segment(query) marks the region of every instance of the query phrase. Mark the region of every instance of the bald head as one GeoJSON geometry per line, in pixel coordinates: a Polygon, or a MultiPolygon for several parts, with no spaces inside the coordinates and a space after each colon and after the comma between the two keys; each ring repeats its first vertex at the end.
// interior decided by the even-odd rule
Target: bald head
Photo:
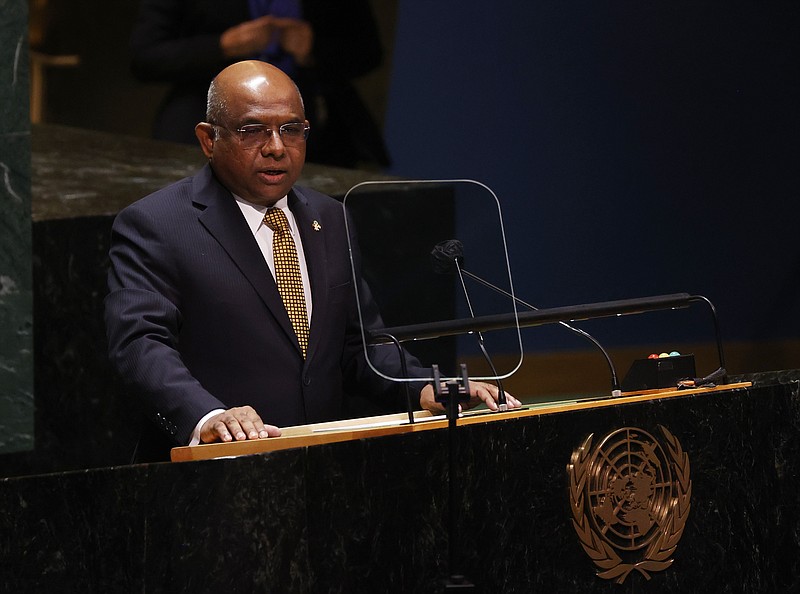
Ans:
{"type": "Polygon", "coordinates": [[[231,96],[243,94],[264,97],[273,92],[285,93],[289,87],[295,93],[304,112],[302,97],[294,81],[278,68],[268,63],[257,60],[249,60],[235,63],[222,70],[212,81],[208,89],[206,121],[217,123],[226,121],[230,118],[229,108],[231,96]]]}

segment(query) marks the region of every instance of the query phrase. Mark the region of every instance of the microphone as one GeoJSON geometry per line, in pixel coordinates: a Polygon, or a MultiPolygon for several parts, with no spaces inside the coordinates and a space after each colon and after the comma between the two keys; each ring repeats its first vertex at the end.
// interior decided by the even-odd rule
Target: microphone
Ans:
{"type": "Polygon", "coordinates": [[[454,239],[438,242],[434,247],[430,255],[433,269],[437,274],[450,274],[455,272],[457,262],[463,262],[463,245],[461,241],[454,239]]]}
{"type": "MultiPolygon", "coordinates": [[[[439,274],[451,273],[455,270],[459,277],[471,318],[475,319],[475,316],[463,276],[460,261],[463,261],[463,244],[457,240],[450,240],[438,243],[431,253],[432,266],[435,272],[439,274]]],[[[475,334],[478,341],[478,345],[494,376],[498,387],[498,407],[500,411],[508,410],[506,395],[497,371],[485,347],[484,340],[481,332],[476,330],[475,334]]]]}
{"type": "MultiPolygon", "coordinates": [[[[434,271],[440,274],[450,274],[457,270],[463,287],[464,283],[462,274],[509,298],[533,311],[538,311],[538,308],[513,295],[480,277],[462,268],[463,258],[463,243],[455,238],[437,243],[431,253],[431,258],[434,271]]],[[[563,321],[558,321],[560,325],[592,342],[602,352],[610,371],[612,382],[612,397],[621,396],[622,392],[615,367],[609,355],[599,342],[588,333],[583,330],[574,327],[563,321]]]]}

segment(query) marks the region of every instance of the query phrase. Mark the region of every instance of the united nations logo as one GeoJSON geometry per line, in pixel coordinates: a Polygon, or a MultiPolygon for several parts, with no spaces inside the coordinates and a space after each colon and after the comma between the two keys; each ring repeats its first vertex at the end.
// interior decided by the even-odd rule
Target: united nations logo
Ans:
{"type": "Polygon", "coordinates": [[[569,493],[574,527],[583,548],[598,568],[597,576],[606,579],[614,579],[620,585],[634,569],[649,580],[652,572],[662,571],[673,563],[672,556],[682,535],[690,509],[691,487],[689,459],[676,438],[664,426],[658,426],[665,439],[665,447],[648,432],[637,428],[623,428],[609,434],[592,450],[593,433],[573,453],[567,469],[569,480],[569,493]]]}

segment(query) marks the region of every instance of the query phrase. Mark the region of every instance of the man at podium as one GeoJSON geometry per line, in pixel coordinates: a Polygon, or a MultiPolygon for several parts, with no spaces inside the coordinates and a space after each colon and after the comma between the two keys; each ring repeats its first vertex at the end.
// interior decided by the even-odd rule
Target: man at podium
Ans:
{"type": "MultiPolygon", "coordinates": [[[[150,433],[142,444],[150,451],[141,458],[164,457],[171,446],[280,436],[280,427],[341,419],[345,392],[357,391],[381,398],[390,386],[370,370],[364,356],[342,207],[336,200],[310,189],[295,186],[304,164],[310,123],[306,120],[301,96],[293,82],[279,69],[260,61],[243,61],[228,67],[217,76],[209,88],[207,121],[198,124],[195,132],[208,163],[199,173],[158,191],[123,210],[113,224],[110,254],[109,287],[105,312],[111,362],[139,398],[145,414],[168,440],[152,451],[158,439],[150,433]]],[[[471,382],[470,406],[483,402],[495,410],[499,391],[491,384],[471,382]]],[[[372,362],[396,376],[401,359],[394,348],[378,347],[372,362]]],[[[420,406],[440,413],[431,385],[416,384],[420,406]]],[[[376,305],[367,298],[365,325],[382,326],[376,305]]],[[[408,355],[409,376],[428,377],[428,371],[408,355]]],[[[513,397],[508,397],[508,407],[520,406],[513,397]]]]}

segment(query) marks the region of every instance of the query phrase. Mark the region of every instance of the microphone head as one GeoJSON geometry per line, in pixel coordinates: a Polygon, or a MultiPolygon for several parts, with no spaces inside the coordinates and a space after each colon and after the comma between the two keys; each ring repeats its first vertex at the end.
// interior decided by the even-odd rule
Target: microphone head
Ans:
{"type": "Polygon", "coordinates": [[[430,255],[433,269],[437,274],[446,274],[453,273],[456,269],[456,260],[460,265],[463,261],[463,244],[458,240],[452,239],[437,243],[434,247],[430,255]]]}

